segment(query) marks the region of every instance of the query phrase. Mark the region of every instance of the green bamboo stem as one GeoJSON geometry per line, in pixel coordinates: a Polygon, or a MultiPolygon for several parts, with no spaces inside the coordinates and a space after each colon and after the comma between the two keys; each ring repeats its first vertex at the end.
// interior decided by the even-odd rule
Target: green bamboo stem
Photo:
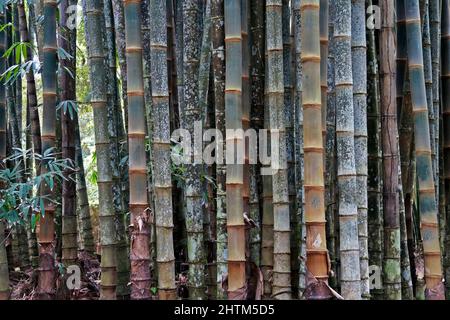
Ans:
{"type": "MultiPolygon", "coordinates": [[[[383,225],[382,196],[381,192],[382,186],[380,177],[382,172],[381,143],[380,92],[379,81],[379,73],[377,57],[377,51],[375,37],[375,33],[373,29],[367,29],[368,49],[368,97],[367,104],[368,148],[368,208],[368,229],[369,239],[368,243],[369,255],[369,264],[379,266],[381,269],[383,262],[383,225]]],[[[384,298],[383,288],[373,288],[370,292],[373,299],[380,300],[384,298]]],[[[367,8],[372,5],[372,0],[366,1],[367,8]]]]}
{"type": "MultiPolygon", "coordinates": [[[[245,225],[243,217],[244,210],[243,205],[243,165],[238,163],[235,159],[234,164],[227,164],[226,193],[227,222],[228,242],[228,298],[232,300],[237,299],[242,299],[244,287],[246,282],[245,262],[246,264],[245,249],[246,245],[245,238],[245,225]]],[[[226,69],[225,96],[225,107],[226,129],[234,130],[242,129],[242,117],[243,113],[242,96],[242,76],[243,72],[242,43],[241,0],[226,1],[224,7],[225,29],[226,69]]],[[[241,137],[236,137],[227,135],[226,140],[228,146],[232,146],[235,149],[244,143],[241,137]]]]}
{"type": "Polygon", "coordinates": [[[354,129],[353,87],[351,45],[351,0],[338,0],[335,2],[336,8],[335,35],[335,56],[341,58],[336,60],[335,80],[336,86],[336,124],[338,169],[339,205],[340,247],[340,264],[341,294],[345,299],[356,300],[361,299],[361,290],[358,233],[358,214],[356,202],[356,173],[355,162],[354,129]]]}
{"type": "Polygon", "coordinates": [[[98,186],[99,202],[99,217],[101,252],[101,280],[100,299],[111,300],[116,299],[117,275],[116,246],[117,242],[115,232],[115,212],[113,206],[111,157],[110,154],[110,142],[108,128],[107,89],[105,79],[107,70],[105,50],[103,35],[95,31],[105,29],[105,22],[103,12],[103,0],[91,1],[83,0],[83,12],[85,19],[85,32],[88,55],[88,59],[90,67],[90,101],[93,107],[94,112],[95,132],[95,139],[97,154],[98,186]]]}
{"type": "Polygon", "coordinates": [[[367,193],[367,180],[368,172],[367,155],[368,151],[367,112],[367,55],[365,13],[365,0],[353,0],[352,5],[352,57],[353,79],[353,92],[355,143],[355,151],[356,177],[357,188],[356,199],[358,210],[358,219],[360,259],[361,293],[363,299],[370,299],[369,280],[368,232],[367,217],[368,206],[367,193]]]}
{"type": "MultiPolygon", "coordinates": [[[[215,118],[215,128],[220,131],[223,137],[225,136],[225,64],[224,21],[224,0],[213,0],[211,3],[211,16],[212,28],[211,32],[212,42],[212,58],[213,70],[214,92],[215,118]]],[[[216,165],[216,181],[217,187],[216,194],[216,234],[217,276],[216,280],[217,284],[217,299],[226,299],[226,292],[222,287],[222,281],[227,273],[227,236],[226,227],[227,223],[226,202],[226,165],[218,163],[216,165]]]]}
{"type": "Polygon", "coordinates": [[[125,26],[127,61],[128,127],[129,155],[130,210],[131,216],[130,224],[131,234],[131,249],[130,253],[131,267],[131,298],[137,300],[150,299],[150,253],[149,249],[150,231],[150,222],[149,205],[146,192],[141,191],[146,189],[147,181],[147,171],[145,149],[145,141],[146,129],[144,103],[144,89],[142,57],[143,44],[140,27],[142,19],[141,12],[141,1],[130,1],[124,0],[125,26]]]}
{"type": "Polygon", "coordinates": [[[411,86],[412,102],[415,126],[415,150],[417,165],[418,186],[419,194],[419,208],[424,249],[425,271],[425,278],[427,291],[426,294],[427,298],[440,299],[444,299],[444,286],[442,282],[442,270],[440,256],[439,232],[437,214],[437,207],[434,184],[434,175],[432,171],[431,149],[430,144],[430,137],[427,118],[428,114],[427,107],[425,83],[423,65],[423,54],[420,45],[421,34],[420,13],[418,0],[406,0],[405,4],[407,27],[408,66],[411,86]]]}
{"type": "MultiPolygon", "coordinates": [[[[48,152],[55,148],[56,132],[56,106],[57,90],[56,75],[57,63],[56,14],[57,0],[43,0],[43,11],[44,19],[43,30],[44,34],[43,41],[43,69],[42,73],[43,91],[43,119],[41,139],[43,153],[48,152]]],[[[45,214],[40,220],[38,242],[39,240],[39,271],[38,292],[41,298],[45,299],[54,297],[55,291],[54,247],[53,246],[55,226],[54,227],[55,208],[55,204],[48,199],[44,200],[45,214]]],[[[48,184],[44,184],[41,188],[41,195],[51,196],[53,193],[48,184]]],[[[40,171],[44,174],[48,171],[46,166],[49,161],[44,161],[40,171]]]]}
{"type": "MultiPolygon", "coordinates": [[[[4,229],[5,225],[3,220],[0,220],[0,300],[9,300],[9,274],[6,247],[4,244],[5,239],[4,237],[5,231],[4,229]]],[[[6,116],[5,85],[0,81],[0,169],[4,169],[5,165],[3,161],[6,157],[6,145],[7,135],[6,130],[7,126],[6,121],[6,116]]],[[[6,49],[5,32],[0,30],[0,73],[5,72],[6,60],[3,56],[6,49]]],[[[0,25],[4,24],[5,20],[5,13],[3,4],[0,4],[0,25]]],[[[4,186],[0,186],[1,189],[4,186]]]]}
{"type": "Polygon", "coordinates": [[[153,150],[154,161],[158,164],[154,168],[155,205],[157,253],[159,298],[164,300],[176,298],[175,273],[175,262],[173,240],[172,185],[171,181],[170,146],[170,122],[169,95],[167,67],[167,35],[166,18],[167,10],[165,1],[150,0],[150,12],[153,19],[150,30],[150,47],[152,66],[152,93],[154,113],[153,150]]]}

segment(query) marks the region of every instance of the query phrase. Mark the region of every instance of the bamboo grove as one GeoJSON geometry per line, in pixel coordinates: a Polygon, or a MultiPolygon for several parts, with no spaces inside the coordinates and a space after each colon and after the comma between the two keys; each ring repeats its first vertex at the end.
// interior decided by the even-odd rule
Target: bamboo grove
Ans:
{"type": "Polygon", "coordinates": [[[450,0],[0,0],[0,300],[104,299],[165,300],[183,299],[210,300],[331,300],[450,300],[450,0]]]}

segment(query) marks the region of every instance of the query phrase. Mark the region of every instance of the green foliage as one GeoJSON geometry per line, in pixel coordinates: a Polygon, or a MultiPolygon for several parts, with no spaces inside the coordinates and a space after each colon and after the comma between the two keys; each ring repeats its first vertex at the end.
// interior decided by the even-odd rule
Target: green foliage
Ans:
{"type": "Polygon", "coordinates": [[[47,195],[41,195],[37,192],[44,183],[48,185],[52,191],[56,183],[64,179],[74,179],[70,176],[66,178],[63,173],[66,170],[74,171],[74,163],[69,159],[57,159],[53,149],[46,150],[42,155],[32,153],[32,150],[28,150],[14,149],[14,154],[5,159],[4,163],[12,162],[16,165],[12,168],[7,168],[0,170],[0,183],[3,187],[0,191],[0,219],[5,219],[10,225],[30,223],[33,229],[40,217],[45,215],[44,199],[56,203],[55,200],[47,195]],[[45,173],[35,176],[23,169],[23,163],[24,159],[31,158],[33,161],[37,160],[41,165],[46,167],[45,173]]]}
{"type": "Polygon", "coordinates": [[[74,114],[77,113],[78,113],[78,104],[76,101],[70,100],[64,100],[66,101],[61,101],[57,106],[57,111],[62,110],[63,114],[65,115],[68,113],[70,115],[70,119],[73,120],[74,120],[74,114]]]}

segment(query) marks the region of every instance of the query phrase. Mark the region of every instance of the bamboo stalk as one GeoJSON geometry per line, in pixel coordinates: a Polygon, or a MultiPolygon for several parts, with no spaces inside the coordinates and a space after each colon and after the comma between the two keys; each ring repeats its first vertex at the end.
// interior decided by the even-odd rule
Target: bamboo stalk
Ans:
{"type": "MultiPolygon", "coordinates": [[[[321,63],[321,53],[326,61],[326,51],[325,44],[327,40],[323,39],[320,45],[319,38],[325,38],[324,26],[319,27],[319,1],[303,1],[300,8],[305,17],[302,21],[302,66],[304,74],[304,85],[302,99],[302,103],[304,111],[304,124],[305,180],[305,213],[307,232],[307,265],[309,270],[319,279],[327,281],[329,267],[326,247],[325,224],[323,166],[323,147],[324,123],[321,119],[320,106],[326,99],[326,90],[324,82],[320,82],[326,72],[326,68],[321,63]],[[322,127],[322,137],[320,142],[317,138],[321,135],[318,130],[322,127]],[[318,77],[320,69],[322,77],[318,77]],[[322,96],[318,88],[322,88],[322,96]],[[318,34],[319,29],[323,32],[318,34]]],[[[325,22],[326,10],[322,10],[322,21],[325,22]]],[[[322,108],[322,114],[326,112],[326,108],[322,108]]]]}
{"type": "MultiPolygon", "coordinates": [[[[220,131],[223,138],[225,135],[225,70],[224,15],[224,0],[214,0],[211,2],[212,40],[212,55],[214,90],[215,122],[216,129],[220,131]]],[[[217,162],[216,167],[217,200],[216,198],[216,234],[217,276],[216,280],[217,284],[217,299],[226,299],[226,292],[222,287],[222,281],[227,271],[227,237],[226,226],[227,222],[226,205],[226,166],[217,162]]],[[[218,139],[216,143],[221,143],[218,139]]]]}
{"type": "Polygon", "coordinates": [[[283,58],[282,27],[282,0],[266,1],[266,29],[267,65],[267,90],[266,92],[268,101],[271,137],[275,137],[278,141],[271,140],[271,155],[278,155],[277,163],[272,160],[272,174],[273,208],[274,224],[273,231],[274,237],[272,297],[282,300],[291,299],[291,284],[290,273],[291,269],[290,254],[290,219],[286,160],[286,123],[284,109],[283,58]]]}
{"type": "MultiPolygon", "coordinates": [[[[0,292],[0,300],[9,300],[9,274],[6,247],[4,244],[5,239],[4,237],[5,231],[4,229],[5,225],[3,220],[0,220],[0,292]]],[[[6,111],[5,86],[2,80],[0,83],[0,169],[4,169],[5,167],[4,159],[6,158],[6,146],[7,134],[6,130],[7,126],[6,121],[6,111]]],[[[0,31],[0,73],[5,72],[6,60],[3,56],[5,49],[5,31],[0,31]]],[[[0,4],[0,25],[3,25],[5,21],[5,9],[3,4],[0,4]]],[[[4,186],[0,186],[1,189],[4,186]]]]}
{"type": "MultiPolygon", "coordinates": [[[[43,93],[43,113],[45,116],[43,119],[41,136],[42,150],[43,153],[50,152],[54,153],[56,135],[55,131],[56,127],[56,104],[57,92],[56,75],[57,63],[56,14],[57,0],[43,0],[44,25],[43,28],[44,33],[43,44],[43,61],[45,66],[42,71],[43,93]]],[[[39,274],[38,291],[41,298],[46,299],[54,297],[55,293],[54,247],[53,246],[55,228],[54,224],[55,204],[48,199],[44,200],[45,216],[40,218],[39,239],[39,274]]],[[[42,196],[52,196],[53,192],[48,184],[43,184],[41,191],[42,196]]],[[[49,161],[47,159],[42,165],[41,171],[44,175],[48,170],[47,165],[49,161]]]]}
{"type": "MultiPolygon", "coordinates": [[[[377,57],[377,52],[374,29],[367,29],[368,49],[368,98],[367,102],[368,106],[367,111],[368,141],[368,208],[368,229],[369,239],[368,243],[369,255],[369,264],[378,266],[382,269],[383,259],[383,231],[382,192],[382,186],[380,177],[382,170],[381,145],[380,91],[379,82],[379,73],[377,57]]],[[[370,292],[373,299],[380,300],[384,298],[383,288],[373,288],[370,292]]],[[[366,1],[367,7],[372,6],[372,0],[366,1]]]]}
{"type": "Polygon", "coordinates": [[[295,50],[295,55],[294,59],[295,63],[295,102],[294,133],[295,137],[294,156],[296,165],[295,170],[295,186],[297,191],[296,196],[296,212],[297,228],[295,232],[297,235],[296,244],[298,248],[299,269],[298,282],[298,291],[297,295],[301,299],[306,288],[306,230],[304,205],[304,173],[303,126],[302,87],[303,74],[301,57],[302,53],[302,48],[301,7],[301,0],[295,0],[293,3],[293,17],[295,50]]]}
{"type": "MultiPolygon", "coordinates": [[[[273,208],[272,175],[262,175],[262,218],[261,241],[261,261],[260,265],[263,276],[264,287],[263,294],[265,298],[271,297],[272,289],[272,284],[271,279],[273,267],[273,256],[274,242],[273,227],[274,223],[273,208]]],[[[269,109],[267,90],[268,84],[268,69],[264,67],[264,113],[263,117],[264,129],[267,129],[267,142],[270,138],[269,109]]],[[[264,46],[264,66],[267,66],[267,55],[266,46],[264,46]]],[[[270,170],[270,163],[263,163],[264,167],[260,170],[270,170]]],[[[269,147],[266,143],[264,151],[266,155],[269,147]]],[[[265,16],[267,16],[266,6],[264,9],[265,16]]],[[[267,42],[266,35],[265,33],[265,42],[267,42]]],[[[259,148],[263,147],[261,144],[259,148]]]]}
{"type": "Polygon", "coordinates": [[[400,229],[399,210],[398,187],[398,166],[399,156],[397,140],[397,113],[395,101],[396,97],[396,71],[392,69],[395,57],[395,45],[394,20],[395,14],[393,4],[390,0],[383,0],[381,3],[381,10],[382,16],[381,20],[382,28],[380,36],[380,53],[381,113],[383,160],[383,200],[385,253],[383,267],[385,298],[391,300],[401,300],[400,240],[400,229]]]}
{"type": "Polygon", "coordinates": [[[368,137],[367,128],[367,48],[365,16],[365,0],[352,0],[352,51],[353,85],[354,123],[355,135],[355,156],[357,189],[356,199],[358,210],[358,219],[360,258],[361,294],[363,299],[370,299],[369,280],[368,232],[367,217],[368,204],[367,195],[367,175],[368,177],[367,156],[368,151],[367,142],[368,137]]]}
{"type": "Polygon", "coordinates": [[[79,250],[92,254],[95,250],[94,246],[94,242],[88,197],[87,191],[83,158],[83,152],[81,146],[81,141],[78,114],[75,114],[75,153],[76,151],[75,160],[75,165],[77,169],[76,179],[77,197],[76,195],[78,213],[77,217],[79,221],[79,238],[80,242],[79,250]]]}
{"type": "Polygon", "coordinates": [[[435,184],[436,201],[438,201],[438,181],[437,177],[438,167],[438,159],[436,153],[436,149],[435,145],[436,141],[436,128],[435,123],[436,123],[433,104],[433,84],[432,67],[431,46],[429,14],[429,0],[424,0],[424,14],[422,20],[422,45],[424,64],[424,74],[426,90],[426,96],[428,111],[430,138],[431,155],[432,159],[433,173],[435,184]]]}
{"type": "MultiPolygon", "coordinates": [[[[75,81],[76,71],[76,29],[71,29],[67,28],[68,17],[67,10],[70,5],[76,5],[78,0],[64,0],[59,3],[60,19],[60,26],[58,42],[58,46],[70,54],[73,58],[69,60],[65,59],[60,62],[62,67],[68,69],[61,72],[59,77],[61,91],[59,97],[60,101],[76,101],[76,85],[75,81]],[[66,71],[70,70],[71,74],[66,71]]],[[[76,263],[77,257],[77,223],[76,200],[76,182],[71,178],[72,168],[68,168],[63,171],[66,178],[62,183],[62,262],[67,266],[76,263]]],[[[75,123],[68,110],[61,112],[62,136],[62,157],[75,163],[75,146],[74,142],[75,128],[75,123]]]]}
{"type": "Polygon", "coordinates": [[[131,232],[131,249],[130,253],[131,267],[131,298],[139,300],[150,298],[150,253],[149,249],[150,231],[149,225],[150,221],[149,206],[146,192],[141,191],[146,189],[147,181],[147,173],[145,149],[145,137],[146,133],[144,112],[144,90],[142,56],[143,45],[140,27],[142,19],[141,14],[141,1],[132,1],[124,0],[125,27],[127,62],[128,125],[129,157],[130,208],[131,216],[130,226],[131,232]]]}
{"type": "Polygon", "coordinates": [[[120,167],[121,157],[120,145],[121,141],[121,130],[123,133],[123,123],[117,79],[117,71],[116,50],[114,22],[112,6],[111,0],[104,0],[104,11],[106,32],[105,41],[107,56],[107,67],[106,72],[107,80],[108,131],[110,140],[110,145],[111,165],[113,181],[113,202],[116,215],[117,257],[117,296],[124,298],[129,297],[129,285],[130,267],[128,259],[129,255],[128,251],[127,234],[125,228],[125,215],[127,211],[126,198],[122,189],[123,182],[122,171],[120,167]]]}
{"type": "MultiPolygon", "coordinates": [[[[181,127],[188,130],[190,133],[194,132],[194,122],[202,120],[202,115],[199,106],[199,89],[198,84],[201,37],[201,7],[199,1],[195,0],[183,1],[182,9],[183,27],[183,80],[184,82],[182,92],[184,98],[180,101],[181,115],[181,127]]],[[[202,299],[206,298],[205,268],[206,258],[204,247],[203,226],[202,184],[199,178],[201,175],[202,166],[195,163],[187,165],[185,198],[186,204],[186,225],[188,246],[188,260],[189,268],[188,281],[189,295],[191,299],[202,299]]]]}
{"type": "MultiPolygon", "coordinates": [[[[293,69],[294,39],[294,29],[291,23],[291,15],[292,9],[289,0],[282,0],[282,30],[283,52],[283,71],[284,93],[284,109],[285,121],[286,143],[287,178],[290,220],[290,229],[293,231],[297,229],[297,216],[294,214],[296,202],[295,175],[294,142],[294,117],[295,113],[294,104],[294,84],[295,66],[293,69]]],[[[290,239],[291,280],[292,292],[297,296],[298,288],[298,272],[299,268],[298,249],[296,238],[297,236],[295,232],[291,232],[290,239]]]]}
{"type": "Polygon", "coordinates": [[[415,150],[417,165],[418,186],[419,194],[419,208],[424,249],[426,292],[427,299],[444,299],[444,286],[442,282],[442,270],[440,258],[440,252],[439,235],[437,215],[437,207],[434,184],[434,175],[432,171],[431,149],[430,144],[430,137],[427,118],[428,115],[427,106],[423,62],[423,54],[420,46],[421,32],[419,4],[417,0],[405,0],[407,28],[408,66],[411,86],[412,102],[415,126],[415,150]]]}
{"type": "MultiPolygon", "coordinates": [[[[251,125],[256,131],[264,128],[264,82],[265,56],[265,7],[263,2],[255,0],[251,0],[250,5],[250,55],[251,108],[250,113],[251,125]]],[[[250,230],[250,237],[251,257],[253,262],[259,267],[261,264],[261,208],[260,201],[262,202],[260,191],[262,186],[261,169],[259,164],[257,165],[252,165],[250,176],[251,180],[250,185],[250,217],[255,223],[257,227],[250,230]]]]}
{"type": "MultiPolygon", "coordinates": [[[[243,165],[238,163],[236,155],[232,164],[227,164],[226,194],[228,245],[228,297],[230,300],[241,299],[246,296],[243,292],[246,281],[245,262],[246,264],[245,249],[246,245],[245,238],[245,225],[243,217],[244,210],[243,205],[243,165]]],[[[241,0],[226,1],[224,7],[225,29],[226,71],[225,84],[225,109],[226,127],[227,131],[232,130],[242,129],[242,116],[243,112],[242,99],[242,76],[243,72],[242,65],[242,41],[241,0]]],[[[242,137],[236,137],[233,135],[227,134],[226,138],[227,144],[235,150],[243,145],[242,137]]]]}
{"type": "MultiPolygon", "coordinates": [[[[435,133],[435,141],[434,143],[436,156],[437,160],[441,159],[440,150],[440,112],[440,78],[441,38],[441,19],[440,15],[441,11],[441,1],[431,1],[429,5],[430,34],[431,46],[432,79],[433,108],[435,133]]],[[[445,234],[445,221],[445,214],[440,210],[440,222],[441,236],[441,248],[444,248],[445,234]]],[[[440,187],[441,181],[436,178],[435,180],[440,182],[436,185],[437,187],[436,194],[442,194],[442,191],[440,187]]],[[[437,178],[439,175],[439,163],[437,163],[436,172],[437,178]]]]}
{"type": "Polygon", "coordinates": [[[127,83],[127,64],[126,53],[125,30],[124,5],[123,0],[111,0],[114,18],[114,23],[115,37],[117,52],[118,62],[120,70],[121,80],[121,95],[123,104],[124,116],[125,132],[128,133],[128,106],[127,83]]]}
{"type": "Polygon", "coordinates": [[[325,194],[327,229],[327,247],[329,251],[330,261],[330,266],[331,270],[329,276],[329,283],[331,287],[337,289],[338,285],[338,260],[336,227],[337,223],[337,202],[336,169],[336,102],[335,79],[335,61],[334,30],[334,22],[336,13],[334,6],[329,6],[328,31],[329,50],[328,54],[327,79],[328,83],[326,124],[327,130],[326,142],[325,146],[327,155],[325,165],[327,169],[325,175],[325,194]]]}
{"type": "Polygon", "coordinates": [[[450,129],[450,92],[448,89],[450,86],[450,14],[450,0],[442,0],[442,38],[441,42],[442,50],[442,67],[441,71],[442,91],[442,107],[443,121],[443,145],[445,192],[445,199],[447,220],[446,239],[445,271],[446,279],[446,286],[447,296],[450,296],[450,226],[448,218],[450,199],[450,129]]]}
{"type": "Polygon", "coordinates": [[[173,223],[171,169],[170,158],[170,120],[168,83],[169,77],[167,73],[167,35],[166,18],[167,10],[165,1],[150,0],[150,12],[153,19],[150,30],[150,47],[152,66],[152,97],[154,112],[153,151],[154,161],[158,164],[154,168],[155,202],[155,207],[158,275],[159,298],[163,300],[176,299],[175,272],[175,261],[173,243],[173,223]]]}
{"type": "Polygon", "coordinates": [[[355,163],[354,130],[353,86],[352,71],[351,42],[351,1],[345,0],[339,0],[335,1],[336,9],[335,34],[335,56],[341,58],[336,60],[335,80],[336,86],[336,124],[339,196],[339,218],[340,232],[341,294],[346,299],[357,300],[361,299],[361,291],[358,234],[358,215],[356,201],[356,172],[355,163]]]}
{"type": "MultiPolygon", "coordinates": [[[[151,26],[150,19],[150,0],[141,0],[141,6],[142,22],[141,28],[143,55],[143,69],[144,91],[144,102],[145,106],[147,130],[146,133],[149,137],[153,137],[154,125],[154,118],[153,113],[151,68],[150,31],[151,26]]],[[[151,280],[152,286],[157,286],[158,270],[157,272],[156,250],[157,252],[155,220],[151,218],[150,225],[150,260],[151,280]]],[[[148,157],[147,161],[148,183],[148,199],[154,199],[150,201],[150,207],[153,213],[155,211],[154,182],[154,170],[153,151],[152,142],[147,152],[148,157]]]]}
{"type": "Polygon", "coordinates": [[[304,139],[304,153],[305,179],[304,183],[305,193],[305,214],[307,233],[307,268],[318,279],[327,281],[329,268],[326,244],[324,194],[323,157],[323,145],[321,111],[320,63],[319,6],[319,0],[311,1],[302,1],[300,8],[301,12],[304,16],[301,23],[302,33],[302,48],[301,57],[304,81],[302,95],[302,104],[304,115],[304,125],[303,129],[304,139]]]}
{"type": "MultiPolygon", "coordinates": [[[[407,232],[406,223],[406,214],[404,197],[403,186],[399,190],[399,200],[400,222],[400,237],[401,245],[400,243],[401,253],[401,271],[402,293],[402,300],[414,300],[411,269],[409,249],[408,248],[407,232]]],[[[402,172],[399,166],[399,185],[402,186],[402,172]]]]}
{"type": "Polygon", "coordinates": [[[115,233],[115,212],[113,206],[111,157],[110,154],[110,142],[108,130],[107,89],[105,79],[107,67],[106,62],[105,47],[103,35],[94,30],[105,30],[105,24],[103,12],[103,0],[91,1],[83,0],[83,12],[85,19],[85,32],[90,68],[90,101],[93,107],[94,112],[95,132],[95,141],[97,153],[98,186],[99,202],[99,217],[101,252],[101,278],[100,299],[111,300],[116,299],[117,275],[116,245],[117,241],[115,233]]]}

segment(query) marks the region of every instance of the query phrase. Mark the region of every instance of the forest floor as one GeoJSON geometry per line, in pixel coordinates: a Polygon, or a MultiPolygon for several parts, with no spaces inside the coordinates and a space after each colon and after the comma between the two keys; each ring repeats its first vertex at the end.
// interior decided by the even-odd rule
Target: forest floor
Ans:
{"type": "MultiPolygon", "coordinates": [[[[81,272],[81,283],[79,289],[71,291],[68,290],[65,284],[68,280],[67,275],[58,270],[56,282],[56,299],[85,300],[95,300],[99,298],[100,280],[100,263],[96,257],[83,252],[79,254],[78,260],[81,272]]],[[[38,284],[38,276],[37,269],[28,268],[27,270],[16,269],[10,273],[10,281],[12,289],[11,294],[11,300],[38,300],[37,288],[38,284]]]]}

